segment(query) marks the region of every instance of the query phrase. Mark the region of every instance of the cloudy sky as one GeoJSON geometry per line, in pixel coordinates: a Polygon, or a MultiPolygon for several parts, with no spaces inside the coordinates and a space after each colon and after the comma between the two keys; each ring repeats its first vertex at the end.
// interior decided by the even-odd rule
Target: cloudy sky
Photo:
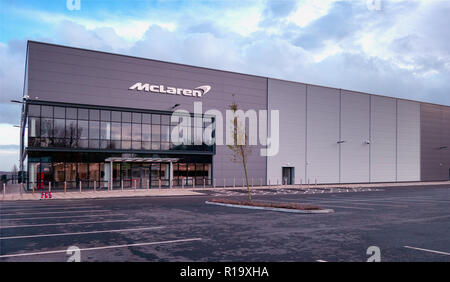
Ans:
{"type": "Polygon", "coordinates": [[[144,57],[161,60],[240,72],[410,99],[450,105],[450,0],[399,1],[395,0],[351,0],[342,1],[328,0],[264,0],[260,1],[232,0],[210,1],[80,0],[80,10],[75,0],[69,6],[66,0],[0,0],[0,170],[10,170],[18,158],[19,131],[13,125],[19,124],[20,105],[8,101],[22,97],[26,41],[34,40],[144,57]]]}

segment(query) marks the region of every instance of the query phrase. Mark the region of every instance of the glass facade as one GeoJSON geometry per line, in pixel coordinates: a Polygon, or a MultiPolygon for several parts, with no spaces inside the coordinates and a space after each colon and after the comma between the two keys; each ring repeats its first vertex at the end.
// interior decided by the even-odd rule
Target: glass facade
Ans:
{"type": "MultiPolygon", "coordinates": [[[[94,153],[54,152],[50,153],[44,152],[30,152],[28,160],[29,182],[29,189],[34,186],[35,189],[48,189],[50,182],[52,189],[79,189],[80,182],[84,189],[88,188],[92,189],[95,185],[97,189],[106,189],[111,179],[115,188],[146,188],[148,184],[151,187],[168,187],[170,178],[170,165],[166,162],[149,163],[137,162],[115,162],[111,170],[110,163],[103,161],[112,155],[111,154],[101,153],[94,153]],[[112,180],[110,177],[112,170],[112,180]]],[[[212,156],[178,155],[179,161],[172,164],[172,186],[194,186],[211,185],[212,173],[212,156]]],[[[151,157],[161,158],[174,156],[157,155],[151,157]]],[[[136,157],[149,157],[145,155],[139,155],[136,157]]]]}
{"type": "MultiPolygon", "coordinates": [[[[206,144],[196,145],[173,145],[171,138],[172,129],[178,124],[170,124],[171,117],[169,113],[156,114],[145,112],[113,111],[108,110],[76,107],[51,106],[30,104],[28,108],[28,147],[37,148],[58,148],[110,150],[133,151],[187,151],[214,152],[214,147],[206,144]]],[[[193,136],[194,125],[192,125],[191,134],[193,136]]],[[[208,125],[200,125],[204,128],[208,125]]]]}
{"type": "MultiPolygon", "coordinates": [[[[173,186],[193,186],[212,185],[212,156],[216,150],[212,145],[173,145],[171,138],[172,128],[178,124],[171,124],[170,113],[139,112],[112,110],[99,108],[28,104],[27,124],[28,128],[27,146],[28,166],[28,189],[48,189],[50,184],[53,189],[79,189],[80,185],[85,188],[107,189],[112,182],[113,189],[128,188],[164,187],[173,186]],[[128,162],[113,162],[112,167],[107,159],[112,157],[149,158],[162,158],[162,161],[148,162],[139,162],[132,160],[128,162]],[[164,158],[178,159],[173,163],[165,162],[164,158]]],[[[192,122],[191,135],[195,129],[192,122]]],[[[205,128],[210,124],[204,124],[205,128]]]]}

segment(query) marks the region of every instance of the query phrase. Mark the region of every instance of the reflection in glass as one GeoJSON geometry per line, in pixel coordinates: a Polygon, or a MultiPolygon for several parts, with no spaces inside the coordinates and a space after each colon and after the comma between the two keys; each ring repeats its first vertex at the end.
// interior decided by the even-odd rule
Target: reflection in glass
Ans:
{"type": "Polygon", "coordinates": [[[131,140],[131,123],[122,123],[122,140],[131,140]]]}
{"type": "Polygon", "coordinates": [[[88,139],[89,127],[88,121],[80,120],[78,122],[78,134],[80,139],[88,139]]]}

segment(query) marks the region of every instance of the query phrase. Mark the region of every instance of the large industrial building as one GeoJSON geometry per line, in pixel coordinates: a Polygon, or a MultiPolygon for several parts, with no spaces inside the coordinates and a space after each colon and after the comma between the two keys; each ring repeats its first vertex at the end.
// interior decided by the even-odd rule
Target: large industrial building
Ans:
{"type": "MultiPolygon", "coordinates": [[[[279,110],[279,150],[276,155],[267,157],[260,154],[261,145],[254,146],[247,163],[249,177],[254,184],[283,183],[349,183],[439,181],[450,179],[450,107],[320,86],[135,57],[28,41],[22,117],[22,135],[21,160],[28,177],[28,187],[42,188],[50,183],[55,187],[75,187],[82,186],[117,187],[194,186],[213,185],[213,178],[218,186],[241,185],[244,175],[242,164],[231,161],[232,151],[225,145],[174,145],[171,139],[172,124],[171,115],[174,110],[181,109],[193,112],[195,102],[201,101],[203,110],[216,109],[225,113],[234,99],[242,110],[279,110]]],[[[205,128],[207,124],[191,125],[198,126],[205,128]]]]}

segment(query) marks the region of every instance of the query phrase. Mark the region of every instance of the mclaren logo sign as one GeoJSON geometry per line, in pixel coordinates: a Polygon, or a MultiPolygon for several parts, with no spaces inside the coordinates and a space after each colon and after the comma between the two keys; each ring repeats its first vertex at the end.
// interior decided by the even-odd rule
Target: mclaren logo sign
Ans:
{"type": "Polygon", "coordinates": [[[189,96],[196,97],[201,97],[208,93],[211,89],[211,86],[207,85],[200,86],[193,89],[189,89],[170,87],[162,85],[153,85],[148,83],[144,83],[138,82],[131,86],[128,90],[133,90],[151,92],[164,94],[177,95],[189,96]]]}

